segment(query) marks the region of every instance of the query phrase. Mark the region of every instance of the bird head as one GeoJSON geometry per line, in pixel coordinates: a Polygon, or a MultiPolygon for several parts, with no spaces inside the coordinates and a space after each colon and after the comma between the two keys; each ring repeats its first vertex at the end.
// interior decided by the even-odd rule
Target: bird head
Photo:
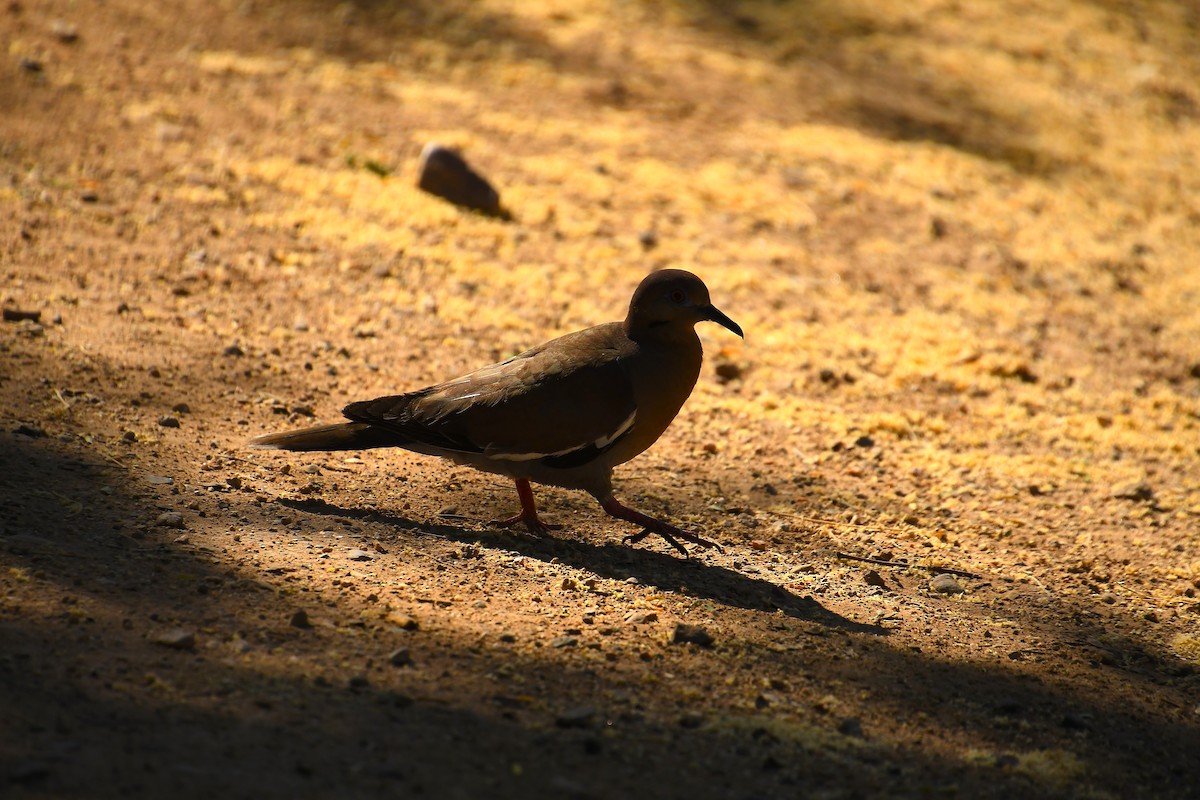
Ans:
{"type": "Polygon", "coordinates": [[[708,289],[698,276],[686,271],[677,269],[666,269],[651,273],[640,284],[633,295],[625,325],[631,336],[635,338],[642,333],[672,333],[679,330],[689,330],[700,321],[714,321],[744,339],[743,329],[711,303],[708,289]]]}

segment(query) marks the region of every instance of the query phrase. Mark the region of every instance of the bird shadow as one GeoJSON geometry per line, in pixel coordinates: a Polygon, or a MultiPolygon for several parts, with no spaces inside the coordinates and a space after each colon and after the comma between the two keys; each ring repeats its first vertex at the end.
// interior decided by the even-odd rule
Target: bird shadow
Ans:
{"type": "Polygon", "coordinates": [[[583,541],[546,536],[540,537],[485,526],[481,529],[416,520],[375,510],[343,507],[317,498],[297,499],[279,498],[277,502],[296,511],[390,526],[398,532],[429,536],[516,552],[523,556],[548,562],[552,559],[612,579],[636,578],[640,583],[753,611],[777,613],[846,632],[885,636],[889,631],[882,626],[857,622],[827,609],[812,597],[798,595],[779,585],[726,567],[705,563],[693,558],[683,559],[670,554],[613,543],[598,545],[583,541]]]}

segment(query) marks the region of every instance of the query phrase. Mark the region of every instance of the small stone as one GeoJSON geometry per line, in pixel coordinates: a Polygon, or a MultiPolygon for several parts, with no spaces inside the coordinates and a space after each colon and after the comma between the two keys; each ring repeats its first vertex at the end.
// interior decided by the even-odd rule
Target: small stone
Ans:
{"type": "Polygon", "coordinates": [[[424,148],[420,157],[418,187],[424,191],[444,199],[458,206],[478,211],[491,216],[508,217],[500,202],[499,194],[486,179],[473,170],[459,153],[432,141],[424,148]]]}
{"type": "Polygon", "coordinates": [[[867,585],[882,588],[888,588],[886,583],[878,571],[874,570],[870,570],[863,574],[863,580],[867,585]]]}
{"type": "Polygon", "coordinates": [[[169,476],[156,475],[152,474],[148,474],[144,476],[144,480],[151,485],[169,485],[173,484],[173,478],[169,476]]]}
{"type": "Polygon", "coordinates": [[[768,549],[769,545],[765,540],[755,539],[748,542],[751,549],[758,551],[764,551],[768,549]]]}
{"type": "Polygon", "coordinates": [[[156,518],[155,525],[158,527],[166,527],[180,529],[186,528],[183,515],[179,512],[163,512],[156,518]]]}
{"type": "Polygon", "coordinates": [[[678,623],[673,632],[671,640],[672,644],[689,643],[704,647],[710,647],[714,642],[712,635],[702,626],[683,623],[678,623]]]}
{"type": "Polygon", "coordinates": [[[16,322],[28,320],[34,322],[40,322],[41,311],[27,311],[9,307],[5,307],[2,312],[4,321],[9,322],[16,322]]]}
{"type": "Polygon", "coordinates": [[[656,232],[652,230],[644,230],[639,233],[638,238],[640,244],[644,250],[648,251],[654,249],[658,244],[658,236],[656,232]]]}
{"type": "Polygon", "coordinates": [[[223,355],[229,357],[241,357],[245,355],[244,350],[236,344],[233,344],[226,347],[222,352],[223,355]]]}
{"type": "Polygon", "coordinates": [[[196,641],[194,632],[181,628],[177,628],[163,633],[157,636],[153,641],[157,644],[174,649],[183,650],[191,650],[195,648],[196,641]]]}
{"type": "Polygon", "coordinates": [[[864,734],[862,724],[860,720],[856,718],[846,718],[839,723],[838,730],[842,735],[857,738],[863,738],[864,734]]]}
{"type": "Polygon", "coordinates": [[[127,430],[122,433],[121,439],[123,442],[130,443],[136,443],[137,439],[137,436],[135,432],[131,430],[127,430]]]}
{"type": "Polygon", "coordinates": [[[233,489],[238,490],[242,488],[244,484],[243,479],[239,476],[230,476],[226,478],[226,485],[233,489]]]}
{"type": "Polygon", "coordinates": [[[952,574],[944,573],[936,576],[929,582],[929,586],[933,591],[944,594],[962,594],[965,590],[952,574]]]}
{"type": "Polygon", "coordinates": [[[1116,487],[1112,492],[1112,496],[1117,499],[1122,499],[1143,502],[1148,502],[1152,500],[1154,495],[1153,489],[1145,480],[1116,487]]]}
{"type": "Polygon", "coordinates": [[[864,435],[859,437],[855,440],[855,446],[862,448],[869,448],[875,445],[874,440],[869,436],[864,435]]]}
{"type": "Polygon", "coordinates": [[[186,544],[190,542],[190,536],[187,534],[182,534],[174,539],[173,542],[175,544],[186,544]]]}
{"type": "Polygon", "coordinates": [[[416,619],[409,615],[401,612],[391,612],[384,618],[388,623],[396,626],[404,630],[415,631],[419,629],[419,623],[416,619]]]}
{"type": "Polygon", "coordinates": [[[392,652],[389,656],[389,663],[395,667],[405,667],[414,665],[409,649],[405,647],[401,647],[392,652]]]}
{"type": "Polygon", "coordinates": [[[289,623],[293,627],[303,629],[307,629],[312,627],[307,611],[300,609],[295,611],[291,617],[289,623]]]}
{"type": "Polygon", "coordinates": [[[349,688],[353,690],[360,690],[368,688],[370,684],[368,676],[361,674],[350,677],[348,684],[349,688]]]}
{"type": "Polygon", "coordinates": [[[180,423],[179,419],[173,416],[164,416],[158,419],[159,426],[166,428],[180,428],[180,423]]]}
{"type": "Polygon", "coordinates": [[[360,549],[351,549],[348,554],[348,559],[355,561],[370,561],[376,557],[368,551],[360,549]]]}
{"type": "Polygon", "coordinates": [[[636,625],[657,622],[659,618],[656,611],[648,610],[635,610],[626,615],[624,619],[625,623],[636,625]]]}
{"type": "Polygon", "coordinates": [[[61,19],[55,19],[51,24],[50,29],[52,34],[60,41],[67,44],[71,44],[77,41],[79,37],[78,30],[76,26],[61,19]]]}
{"type": "Polygon", "coordinates": [[[25,436],[31,438],[42,438],[46,436],[44,430],[39,427],[27,424],[21,424],[13,430],[13,434],[25,436]]]}
{"type": "Polygon", "coordinates": [[[566,710],[557,716],[555,722],[558,727],[565,728],[584,728],[589,727],[593,719],[596,715],[596,708],[589,706],[579,706],[566,710]]]}
{"type": "Polygon", "coordinates": [[[550,646],[557,648],[575,647],[578,643],[578,637],[573,635],[564,635],[551,640],[550,646]]]}
{"type": "Polygon", "coordinates": [[[722,361],[717,364],[715,369],[718,382],[726,384],[743,377],[744,371],[742,367],[734,362],[722,361]]]}
{"type": "Polygon", "coordinates": [[[513,634],[508,632],[504,632],[499,635],[498,640],[502,643],[511,644],[517,642],[517,637],[513,634]]]}
{"type": "Polygon", "coordinates": [[[190,409],[189,405],[185,402],[180,402],[175,404],[172,408],[174,412],[182,414],[190,413],[190,409]]]}

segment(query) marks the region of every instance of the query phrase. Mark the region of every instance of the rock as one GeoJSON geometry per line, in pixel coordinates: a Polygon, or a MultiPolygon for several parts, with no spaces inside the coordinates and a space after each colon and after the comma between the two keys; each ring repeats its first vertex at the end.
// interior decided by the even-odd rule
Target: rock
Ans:
{"type": "Polygon", "coordinates": [[[307,629],[312,627],[307,611],[300,609],[295,611],[290,619],[289,624],[293,627],[303,629],[307,629]]]}
{"type": "Polygon", "coordinates": [[[1115,488],[1112,493],[1113,498],[1144,502],[1148,502],[1152,500],[1154,495],[1153,488],[1145,481],[1138,482],[1121,485],[1115,488]]]}
{"type": "Polygon", "coordinates": [[[423,190],[461,207],[482,212],[490,216],[505,218],[509,216],[500,203],[499,194],[486,179],[473,170],[459,153],[432,141],[424,148],[420,157],[418,187],[423,190]]]}
{"type": "Polygon", "coordinates": [[[241,357],[245,355],[244,350],[236,344],[233,344],[226,347],[222,352],[223,355],[229,357],[241,357]]]}
{"type": "Polygon", "coordinates": [[[624,619],[625,623],[636,625],[657,622],[659,618],[656,611],[648,610],[635,610],[626,615],[624,619]]]}
{"type": "Polygon", "coordinates": [[[13,434],[25,436],[31,438],[42,438],[46,436],[44,430],[36,426],[25,424],[21,424],[13,430],[13,434]]]}
{"type": "Polygon", "coordinates": [[[689,643],[704,647],[710,647],[714,642],[712,635],[702,626],[683,623],[678,623],[673,632],[671,640],[672,644],[689,643]]]}
{"type": "Polygon", "coordinates": [[[154,642],[159,645],[180,650],[194,650],[196,641],[194,632],[181,628],[177,628],[163,633],[154,638],[154,642]]]}
{"type": "Polygon", "coordinates": [[[744,369],[736,363],[729,361],[722,361],[717,364],[715,370],[717,379],[719,383],[726,384],[742,378],[744,374],[744,369]]]}
{"type": "Polygon", "coordinates": [[[184,414],[190,413],[190,406],[185,402],[179,402],[172,407],[172,411],[177,413],[184,414]]]}
{"type": "Polygon", "coordinates": [[[869,448],[874,446],[875,442],[870,436],[862,435],[855,440],[855,446],[862,448],[869,448]]]}
{"type": "Polygon", "coordinates": [[[944,594],[959,594],[966,591],[952,574],[944,573],[936,576],[929,581],[929,586],[933,591],[944,594]]]}
{"type": "Polygon", "coordinates": [[[564,635],[551,640],[550,645],[553,647],[558,648],[575,647],[578,643],[578,637],[573,635],[564,635]]]}
{"type": "Polygon", "coordinates": [[[185,529],[184,516],[179,512],[163,512],[156,518],[155,525],[158,527],[167,527],[179,529],[185,529]]]}
{"type": "Polygon", "coordinates": [[[417,620],[411,616],[401,612],[390,612],[385,619],[387,622],[404,630],[415,631],[419,629],[419,624],[417,620]]]}
{"type": "Polygon", "coordinates": [[[654,249],[658,244],[658,237],[656,232],[652,230],[644,230],[639,233],[638,238],[640,244],[644,250],[648,251],[654,249]]]}
{"type": "Polygon", "coordinates": [[[151,474],[144,475],[144,481],[152,485],[169,485],[173,484],[173,477],[151,474]]]}
{"type": "Polygon", "coordinates": [[[9,307],[5,307],[2,313],[4,322],[16,322],[28,320],[36,323],[40,321],[41,311],[27,311],[9,307]]]}
{"type": "Polygon", "coordinates": [[[78,30],[76,26],[62,19],[55,19],[50,26],[51,33],[61,42],[68,44],[74,43],[78,40],[79,36],[78,30]]]}
{"type": "Polygon", "coordinates": [[[874,570],[870,570],[863,574],[863,581],[868,585],[881,588],[888,588],[886,583],[878,571],[874,570]]]}
{"type": "Polygon", "coordinates": [[[389,662],[392,666],[399,667],[413,666],[413,661],[409,649],[405,647],[401,647],[392,652],[389,656],[389,662]]]}
{"type": "Polygon", "coordinates": [[[498,640],[502,643],[511,644],[517,642],[517,637],[512,633],[508,632],[504,632],[499,635],[498,640]]]}
{"type": "Polygon", "coordinates": [[[137,436],[135,432],[131,430],[127,430],[123,432],[121,437],[121,441],[128,443],[137,443],[137,436]]]}
{"type": "Polygon", "coordinates": [[[165,428],[180,428],[180,422],[178,418],[170,415],[159,418],[158,425],[165,428]]]}
{"type": "Polygon", "coordinates": [[[589,727],[596,714],[596,708],[589,706],[579,706],[567,710],[559,714],[556,718],[555,723],[558,727],[565,728],[584,728],[589,727]]]}
{"type": "Polygon", "coordinates": [[[232,489],[238,490],[242,488],[244,484],[243,479],[239,476],[228,476],[225,482],[228,487],[232,489]]]}
{"type": "Polygon", "coordinates": [[[864,734],[862,725],[860,720],[856,718],[846,718],[839,723],[838,732],[845,736],[859,738],[863,738],[864,734]]]}
{"type": "Polygon", "coordinates": [[[348,559],[355,561],[370,561],[375,558],[374,554],[368,551],[360,549],[351,549],[348,554],[348,559]]]}

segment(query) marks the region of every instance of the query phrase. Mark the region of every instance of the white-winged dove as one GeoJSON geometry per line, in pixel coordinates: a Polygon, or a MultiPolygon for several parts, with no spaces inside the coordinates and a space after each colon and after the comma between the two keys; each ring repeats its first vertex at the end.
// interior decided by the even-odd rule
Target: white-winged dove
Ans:
{"type": "Polygon", "coordinates": [[[648,449],[668,427],[693,389],[701,368],[702,347],[693,325],[704,320],[714,321],[742,337],[741,328],[711,304],[707,287],[695,274],[674,269],[650,273],[635,290],[626,319],[567,334],[501,362],[419,391],[348,404],[342,411],[350,422],[262,436],[252,440],[251,446],[296,451],[335,451],[397,446],[514,479],[522,511],[498,524],[524,523],[535,534],[555,528],[538,518],[530,481],[588,491],[609,515],[642,526],[643,530],[625,539],[635,543],[653,532],[686,554],[677,538],[707,547],[715,543],[622,505],[612,494],[612,469],[648,449]]]}

